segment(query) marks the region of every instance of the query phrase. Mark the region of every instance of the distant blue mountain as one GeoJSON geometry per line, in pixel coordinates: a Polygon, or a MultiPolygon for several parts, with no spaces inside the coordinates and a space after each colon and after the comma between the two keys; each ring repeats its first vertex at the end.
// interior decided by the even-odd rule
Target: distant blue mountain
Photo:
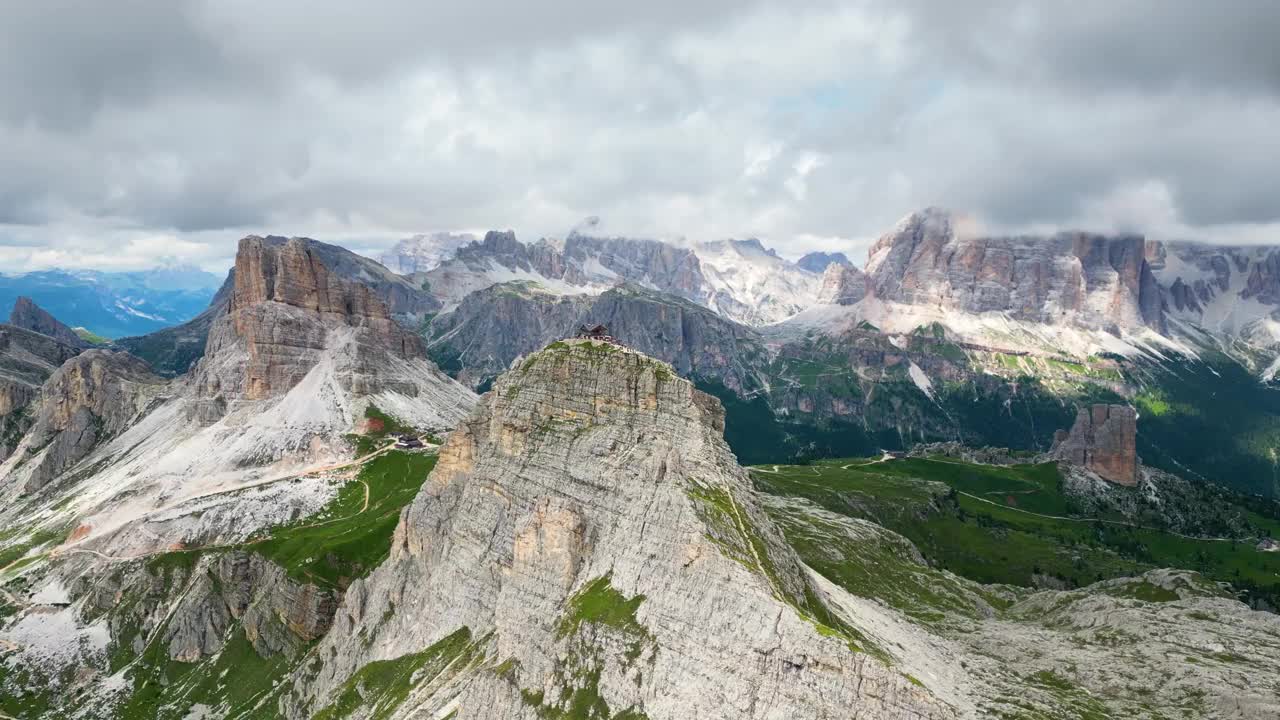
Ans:
{"type": "Polygon", "coordinates": [[[99,335],[110,338],[145,334],[190,320],[205,309],[222,282],[222,277],[191,267],[167,267],[135,272],[115,272],[52,270],[15,275],[0,274],[0,316],[5,317],[18,296],[27,296],[66,325],[85,328],[99,335]]]}

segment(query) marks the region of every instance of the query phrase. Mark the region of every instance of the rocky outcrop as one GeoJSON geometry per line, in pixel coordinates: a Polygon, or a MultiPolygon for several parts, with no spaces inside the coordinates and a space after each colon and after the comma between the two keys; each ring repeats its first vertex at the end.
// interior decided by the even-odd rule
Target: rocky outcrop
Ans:
{"type": "Polygon", "coordinates": [[[308,717],[332,703],[356,672],[371,662],[406,657],[463,633],[476,647],[447,668],[381,713],[389,717],[449,715],[484,718],[554,716],[589,703],[593,717],[820,717],[853,713],[862,718],[947,718],[955,711],[881,661],[847,618],[833,610],[757,502],[750,480],[723,443],[723,409],[660,362],[607,344],[572,340],[531,355],[500,379],[467,422],[451,435],[419,496],[401,516],[390,558],[371,575],[351,586],[317,655],[327,660],[314,674],[302,674],[284,705],[289,717],[308,717]]]}
{"type": "Polygon", "coordinates": [[[40,387],[63,363],[80,352],[79,346],[67,344],[47,335],[11,325],[0,324],[0,463],[7,459],[34,421],[27,407],[38,397],[40,387]]]}
{"type": "Polygon", "coordinates": [[[1270,346],[1280,339],[1268,325],[1280,309],[1280,249],[1263,246],[1221,246],[1191,242],[1151,242],[1147,249],[1148,260],[1162,287],[1166,312],[1200,325],[1208,330],[1242,337],[1260,346],[1270,346]]]}
{"type": "Polygon", "coordinates": [[[83,599],[83,611],[88,620],[105,617],[114,644],[124,653],[140,654],[148,635],[163,648],[167,659],[181,663],[194,663],[221,652],[232,630],[242,632],[259,657],[270,659],[282,654],[292,658],[328,631],[340,596],[336,592],[290,579],[283,569],[260,556],[243,550],[199,555],[189,563],[137,564],[120,573],[101,568],[76,580],[74,593],[83,599]]]}
{"type": "MultiPolygon", "coordinates": [[[[207,419],[217,418],[228,403],[277,397],[294,387],[316,366],[327,347],[339,341],[349,344],[353,351],[342,373],[347,389],[363,393],[376,392],[394,381],[380,375],[378,363],[387,357],[418,361],[425,357],[421,339],[392,319],[390,307],[372,285],[347,280],[331,269],[321,243],[304,239],[264,238],[253,236],[242,239],[237,255],[233,285],[226,313],[212,321],[205,354],[194,373],[198,396],[211,400],[202,407],[207,419]]],[[[395,387],[412,392],[402,381],[395,387]]]]}
{"type": "Polygon", "coordinates": [[[1071,431],[1060,430],[1055,433],[1055,442],[1050,454],[1053,458],[1088,469],[1107,480],[1121,485],[1132,486],[1138,483],[1138,459],[1136,453],[1136,412],[1131,406],[1096,404],[1079,410],[1071,431]]]}
{"type": "Polygon", "coordinates": [[[822,282],[818,295],[818,302],[826,304],[851,305],[858,303],[867,296],[869,288],[869,278],[863,271],[851,265],[836,263],[832,263],[827,266],[822,278],[822,282]]]}
{"type": "Polygon", "coordinates": [[[516,282],[495,285],[470,294],[451,312],[435,318],[427,330],[428,355],[444,370],[469,387],[486,388],[519,356],[529,354],[553,341],[571,336],[577,327],[591,317],[590,308],[598,298],[587,295],[557,295],[532,282],[516,282]]]}
{"type": "Polygon", "coordinates": [[[9,324],[48,336],[73,347],[85,348],[92,345],[78,336],[72,329],[59,321],[49,313],[44,310],[28,297],[20,296],[16,300],[9,319],[9,324]]]}
{"type": "Polygon", "coordinates": [[[1140,235],[1109,236],[1082,232],[1062,232],[1046,237],[983,237],[957,232],[957,219],[944,210],[932,208],[910,215],[872,246],[867,267],[875,296],[885,301],[972,313],[1000,312],[1016,320],[1093,329],[1134,331],[1145,327],[1165,331],[1160,288],[1146,260],[1146,243],[1140,235]]]}
{"type": "MultiPolygon", "coordinates": [[[[287,238],[276,236],[261,238],[251,236],[241,241],[242,245],[247,240],[261,245],[271,251],[294,245],[293,253],[304,247],[307,260],[316,269],[315,276],[330,275],[351,284],[357,284],[366,288],[369,294],[382,302],[390,316],[411,329],[416,328],[422,316],[440,310],[440,303],[421,287],[420,283],[392,272],[378,262],[354,253],[342,247],[306,238],[287,238]]],[[[307,282],[302,277],[294,276],[285,283],[294,281],[307,282]]],[[[323,294],[323,290],[316,288],[317,293],[323,294]]]]}
{"type": "MultiPolygon", "coordinates": [[[[262,237],[252,236],[241,240],[241,247],[250,249],[257,259],[246,256],[244,269],[256,275],[250,279],[256,288],[241,287],[238,309],[268,299],[327,314],[348,315],[347,303],[351,302],[350,315],[370,315],[376,325],[385,318],[395,321],[413,335],[424,317],[440,309],[440,303],[413,280],[397,275],[373,260],[356,255],[340,247],[305,238],[262,237]],[[261,274],[276,272],[275,258],[285,257],[279,298],[274,297],[276,278],[261,274]]],[[[189,371],[205,355],[211,331],[217,319],[231,312],[237,300],[236,271],[234,267],[206,310],[188,322],[143,336],[122,338],[115,343],[149,362],[156,371],[167,376],[179,375],[189,371]]]]}
{"type": "Polygon", "coordinates": [[[121,432],[137,420],[165,390],[164,380],[153,374],[143,361],[127,353],[102,350],[89,350],[68,360],[44,383],[34,404],[34,421],[25,448],[28,457],[20,473],[14,473],[24,481],[24,492],[35,492],[87,456],[100,442],[121,432]]]}
{"type": "Polygon", "coordinates": [[[714,241],[689,248],[650,239],[597,236],[574,231],[561,242],[545,238],[529,245],[519,241],[512,231],[490,231],[483,240],[458,249],[455,256],[421,277],[427,286],[451,309],[470,293],[509,281],[536,281],[560,293],[601,292],[622,284],[636,285],[699,304],[737,322],[752,325],[775,322],[795,314],[813,301],[819,280],[816,274],[800,268],[763,246],[758,239],[714,241]]]}
{"type": "Polygon", "coordinates": [[[574,232],[566,238],[563,255],[566,263],[565,278],[571,282],[625,282],[643,285],[679,297],[696,301],[707,295],[706,283],[698,257],[693,250],[677,247],[657,240],[616,237],[595,237],[574,232]]]}
{"type": "Polygon", "coordinates": [[[753,238],[745,240],[727,240],[702,243],[695,249],[710,297],[690,299],[714,310],[722,316],[747,325],[756,326],[779,322],[800,312],[814,303],[821,280],[820,276],[778,256],[774,250],[765,247],[760,240],[753,238]]]}

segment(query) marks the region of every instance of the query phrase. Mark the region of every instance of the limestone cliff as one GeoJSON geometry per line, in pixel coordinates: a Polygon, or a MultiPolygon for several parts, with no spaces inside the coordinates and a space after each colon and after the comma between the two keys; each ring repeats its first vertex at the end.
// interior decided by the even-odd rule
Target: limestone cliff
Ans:
{"type": "Polygon", "coordinates": [[[414,502],[401,516],[390,558],[370,576],[351,585],[318,652],[325,664],[299,673],[284,706],[290,717],[305,718],[329,706],[358,717],[536,718],[540,717],[759,718],[846,716],[914,719],[954,717],[954,711],[884,662],[886,656],[830,605],[759,505],[750,481],[722,440],[723,412],[718,402],[675,375],[669,365],[612,345],[570,340],[531,355],[500,379],[467,421],[448,438],[435,469],[414,502]],[[425,656],[433,660],[395,704],[371,706],[348,701],[375,668],[395,667],[425,656]]]}
{"type": "Polygon", "coordinates": [[[866,270],[873,280],[874,293],[880,300],[973,313],[999,312],[1017,320],[1056,325],[1071,325],[1094,329],[1165,329],[1160,288],[1146,260],[1146,241],[1139,235],[1108,236],[1081,232],[1062,232],[1046,237],[985,237],[958,230],[959,220],[947,211],[932,208],[910,215],[872,245],[866,270]]]}
{"type": "Polygon", "coordinates": [[[1128,486],[1136,485],[1138,481],[1138,462],[1136,454],[1136,411],[1127,405],[1096,404],[1087,408],[1081,407],[1070,431],[1058,430],[1051,455],[1065,462],[1087,468],[1106,480],[1128,486]]]}
{"type": "Polygon", "coordinates": [[[76,580],[72,590],[82,598],[82,611],[87,621],[105,617],[118,653],[137,656],[144,648],[149,631],[168,659],[181,663],[194,663],[222,651],[231,632],[241,630],[259,657],[268,658],[281,654],[295,656],[329,629],[336,603],[337,592],[294,581],[278,566],[253,553],[236,551],[193,557],[189,567],[129,563],[122,569],[98,566],[76,580]]]}
{"type": "Polygon", "coordinates": [[[1271,346],[1280,340],[1274,321],[1280,309],[1280,250],[1272,246],[1221,246],[1190,242],[1151,242],[1147,248],[1148,259],[1162,287],[1166,312],[1210,331],[1240,337],[1262,347],[1271,346]]]}
{"type": "MultiPolygon", "coordinates": [[[[240,307],[266,298],[321,312],[347,314],[343,303],[353,302],[352,312],[365,312],[370,304],[367,298],[376,298],[384,307],[386,316],[407,328],[417,328],[424,317],[438,310],[441,304],[418,284],[389,270],[373,260],[355,254],[341,247],[305,238],[264,237],[250,236],[241,240],[241,247],[255,255],[237,261],[237,266],[258,273],[276,271],[275,258],[286,257],[281,288],[275,288],[276,277],[251,279],[257,290],[241,286],[240,307]],[[252,292],[267,293],[269,284],[273,298],[255,296],[252,292]],[[349,291],[358,287],[357,297],[349,291]],[[331,277],[341,282],[328,282],[331,277]]],[[[206,353],[210,331],[216,320],[231,311],[237,285],[234,267],[206,310],[188,322],[143,336],[122,338],[115,343],[149,362],[157,372],[169,376],[185,373],[206,353]]]]}
{"type": "Polygon", "coordinates": [[[46,335],[74,347],[90,347],[89,343],[80,338],[72,329],[38,306],[34,301],[27,297],[21,296],[16,300],[9,319],[9,324],[46,335]]]}
{"type": "Polygon", "coordinates": [[[0,463],[6,459],[32,424],[33,419],[27,409],[30,403],[36,399],[40,387],[57,368],[80,351],[79,346],[67,344],[47,335],[12,325],[0,324],[0,463]]]}
{"type": "MultiPolygon", "coordinates": [[[[349,281],[331,269],[314,240],[250,237],[241,239],[227,311],[211,323],[205,354],[193,373],[198,396],[208,399],[201,411],[206,420],[214,419],[236,402],[279,397],[297,385],[337,343],[346,348],[338,378],[346,390],[366,395],[390,388],[409,395],[415,392],[414,380],[382,371],[389,362],[425,361],[421,339],[394,320],[389,306],[369,283],[349,281]]],[[[438,371],[424,368],[424,378],[448,384],[438,371]]]]}
{"type": "Polygon", "coordinates": [[[45,382],[35,403],[34,422],[26,446],[24,464],[14,475],[23,480],[25,492],[34,492],[87,456],[100,442],[121,432],[134,423],[164,391],[163,380],[151,372],[144,362],[126,353],[103,350],[90,350],[69,359],[45,382]]]}
{"type": "Polygon", "coordinates": [[[851,305],[864,299],[868,292],[868,277],[863,271],[851,265],[833,262],[826,266],[818,296],[818,301],[822,303],[842,305],[851,305]]]}

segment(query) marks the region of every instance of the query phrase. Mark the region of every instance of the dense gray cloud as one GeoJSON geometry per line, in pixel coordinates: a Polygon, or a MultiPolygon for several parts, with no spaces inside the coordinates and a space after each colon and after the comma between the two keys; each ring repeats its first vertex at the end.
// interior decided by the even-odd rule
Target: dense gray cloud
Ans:
{"type": "Polygon", "coordinates": [[[1028,0],[957,2],[603,2],[249,2],[245,0],[54,1],[0,6],[0,271],[58,265],[142,266],[163,255],[215,267],[227,263],[236,238],[248,232],[301,233],[370,249],[425,230],[513,227],[524,237],[562,233],[584,215],[602,215],[612,231],[696,240],[757,234],[790,255],[818,248],[860,254],[866,243],[904,213],[931,203],[971,211],[995,232],[1077,225],[1228,242],[1280,241],[1280,162],[1280,4],[1262,0],[1041,3],[1028,0]]]}

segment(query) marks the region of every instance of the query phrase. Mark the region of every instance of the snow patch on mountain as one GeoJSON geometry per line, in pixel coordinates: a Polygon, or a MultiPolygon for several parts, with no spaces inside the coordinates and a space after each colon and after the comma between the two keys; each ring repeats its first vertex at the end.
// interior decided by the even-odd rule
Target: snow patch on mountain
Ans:
{"type": "Polygon", "coordinates": [[[1144,354],[1161,357],[1161,351],[1172,351],[1195,357],[1195,347],[1178,338],[1163,336],[1148,328],[1116,334],[1102,330],[1068,325],[1054,325],[1014,319],[1002,312],[973,313],[926,306],[883,301],[873,296],[851,305],[817,304],[784,321],[763,328],[763,335],[772,343],[797,340],[816,333],[836,336],[853,330],[863,323],[869,323],[888,335],[905,335],[936,324],[944,328],[947,338],[955,342],[1000,351],[1069,356],[1082,359],[1094,354],[1111,353],[1129,356],[1144,354]]]}
{"type": "Polygon", "coordinates": [[[806,270],[780,257],[771,249],[767,249],[756,239],[706,242],[694,248],[711,293],[706,305],[720,314],[748,325],[760,325],[781,321],[807,308],[816,301],[821,282],[821,275],[806,270]]]}
{"type": "Polygon", "coordinates": [[[406,275],[430,271],[454,256],[459,248],[463,247],[478,240],[473,234],[467,233],[436,232],[427,234],[419,234],[401,240],[392,248],[384,253],[378,258],[379,262],[395,273],[406,275]]]}
{"type": "Polygon", "coordinates": [[[934,391],[931,381],[925,373],[914,361],[909,361],[908,373],[913,383],[927,396],[932,400],[934,397],[934,391]]]}

